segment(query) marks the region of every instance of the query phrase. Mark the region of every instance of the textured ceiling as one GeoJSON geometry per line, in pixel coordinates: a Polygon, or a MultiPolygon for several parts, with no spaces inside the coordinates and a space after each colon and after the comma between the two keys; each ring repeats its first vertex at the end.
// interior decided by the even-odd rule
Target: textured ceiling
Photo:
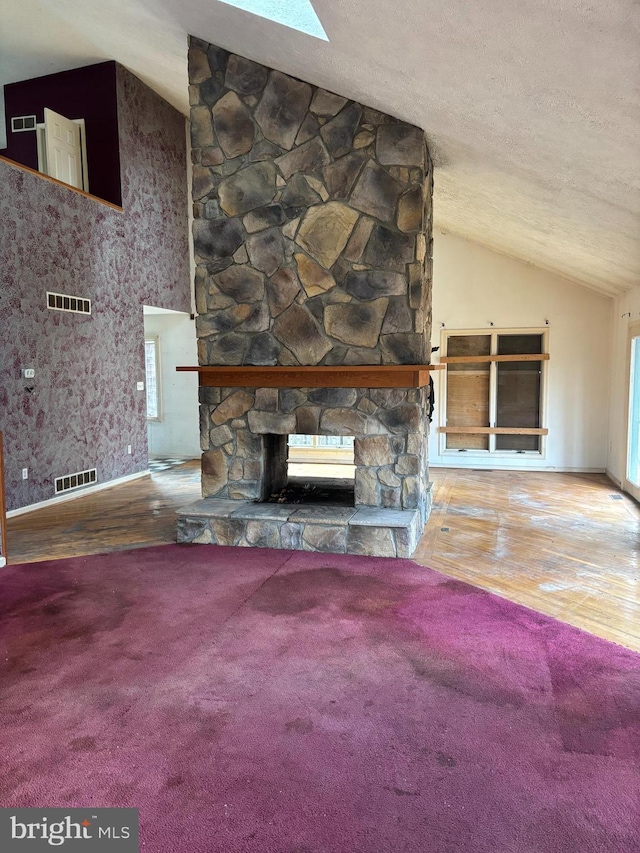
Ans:
{"type": "Polygon", "coordinates": [[[436,167],[435,217],[438,226],[611,295],[640,284],[640,6],[636,0],[535,0],[348,0],[316,0],[313,4],[330,41],[321,41],[213,0],[1,0],[0,82],[6,83],[113,57],[187,114],[186,37],[187,32],[420,125],[427,131],[436,167]]]}

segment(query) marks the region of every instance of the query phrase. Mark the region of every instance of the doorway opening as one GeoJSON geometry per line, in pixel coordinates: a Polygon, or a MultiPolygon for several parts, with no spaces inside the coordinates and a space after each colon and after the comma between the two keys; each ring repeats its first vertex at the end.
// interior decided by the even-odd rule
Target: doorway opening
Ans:
{"type": "Polygon", "coordinates": [[[36,130],[38,165],[39,171],[78,189],[89,192],[87,153],[85,125],[84,119],[69,119],[45,106],[44,111],[44,123],[37,123],[36,130]]]}
{"type": "Polygon", "coordinates": [[[144,319],[144,343],[147,438],[149,460],[152,467],[154,462],[167,464],[200,458],[200,439],[198,427],[198,397],[197,374],[178,374],[175,369],[177,365],[197,362],[197,350],[194,320],[186,313],[145,305],[143,309],[144,319]]]}

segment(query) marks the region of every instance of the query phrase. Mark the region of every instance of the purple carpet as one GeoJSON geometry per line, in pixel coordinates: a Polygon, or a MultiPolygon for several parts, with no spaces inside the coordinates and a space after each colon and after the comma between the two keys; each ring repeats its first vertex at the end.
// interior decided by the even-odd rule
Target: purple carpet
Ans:
{"type": "Polygon", "coordinates": [[[407,561],[267,550],[197,546],[168,546],[5,568],[1,572],[0,672],[1,751],[0,806],[127,806],[140,808],[141,848],[149,853],[552,853],[637,853],[640,849],[640,658],[636,654],[407,561]]]}

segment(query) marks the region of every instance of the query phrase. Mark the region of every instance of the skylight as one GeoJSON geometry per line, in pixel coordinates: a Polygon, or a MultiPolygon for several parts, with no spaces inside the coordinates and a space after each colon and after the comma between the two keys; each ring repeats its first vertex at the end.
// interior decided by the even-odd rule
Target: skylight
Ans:
{"type": "Polygon", "coordinates": [[[219,0],[224,3],[299,31],[322,40],[329,40],[310,0],[219,0]]]}

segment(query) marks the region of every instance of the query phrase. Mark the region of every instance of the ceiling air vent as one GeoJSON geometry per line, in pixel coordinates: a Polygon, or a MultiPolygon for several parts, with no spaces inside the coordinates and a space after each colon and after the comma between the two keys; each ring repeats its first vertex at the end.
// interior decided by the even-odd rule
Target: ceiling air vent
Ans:
{"type": "Polygon", "coordinates": [[[93,484],[97,482],[97,469],[94,468],[76,473],[59,477],[55,479],[55,495],[88,485],[93,484]]]}
{"type": "Polygon", "coordinates": [[[91,300],[79,297],[65,295],[47,291],[47,305],[49,309],[59,310],[69,312],[87,314],[91,314],[91,300]]]}
{"type": "Polygon", "coordinates": [[[11,117],[11,129],[13,133],[19,132],[32,131],[36,130],[36,115],[27,115],[29,116],[11,117]]]}

